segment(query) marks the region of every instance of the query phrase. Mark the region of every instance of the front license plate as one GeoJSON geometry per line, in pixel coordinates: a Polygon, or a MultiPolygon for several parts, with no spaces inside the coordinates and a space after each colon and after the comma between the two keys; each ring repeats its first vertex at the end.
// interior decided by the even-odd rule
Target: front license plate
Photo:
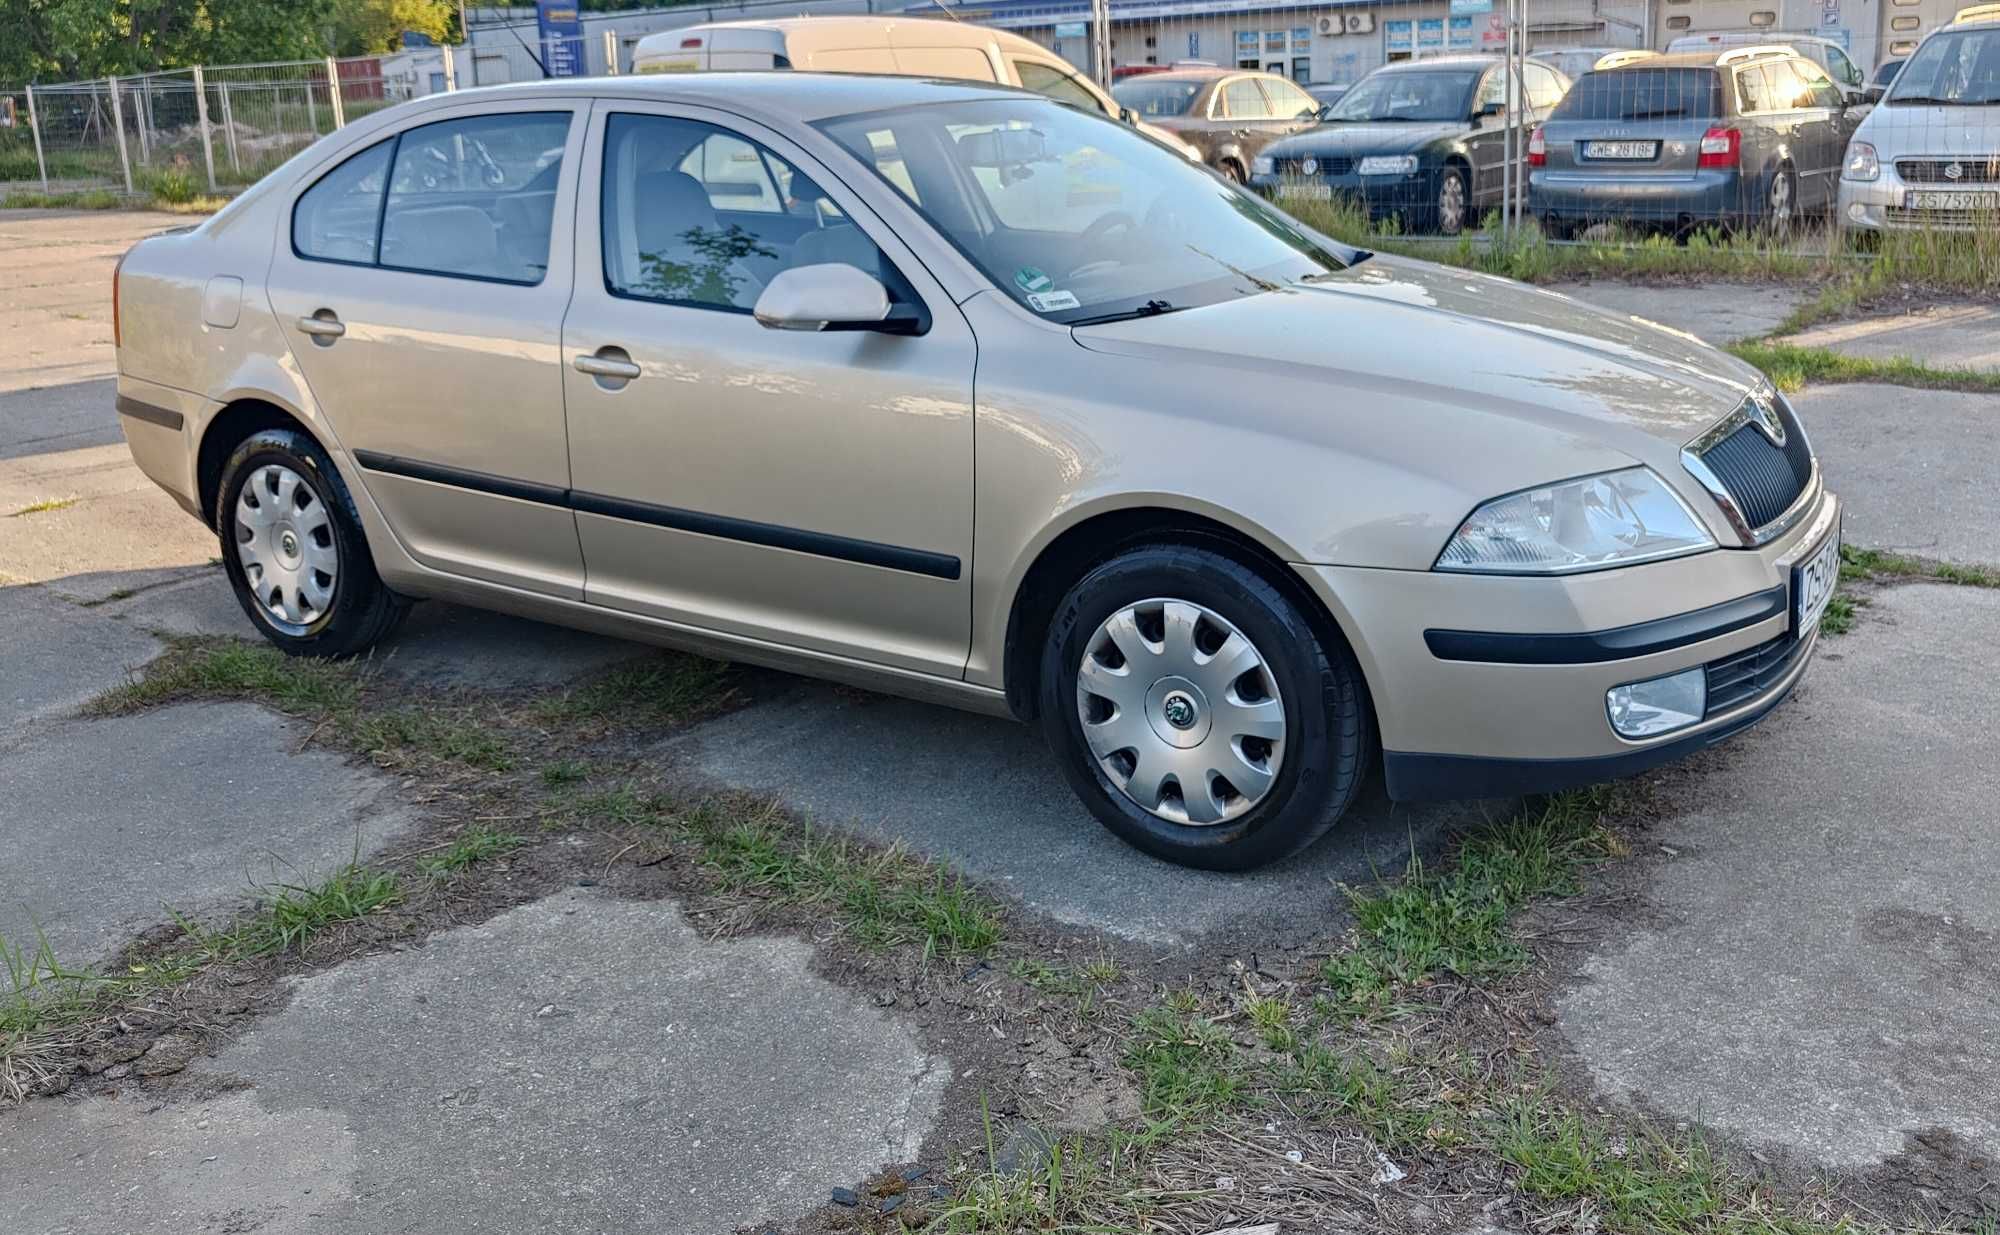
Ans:
{"type": "Polygon", "coordinates": [[[1586,159],[1619,160],[1645,160],[1655,158],[1659,143],[1651,141],[1590,141],[1584,143],[1583,154],[1586,159]]]}
{"type": "Polygon", "coordinates": [[[1968,211],[2000,211],[2000,192],[1907,190],[1905,198],[1905,208],[1912,210],[1968,211]]]}
{"type": "Polygon", "coordinates": [[[1805,559],[1792,568],[1792,585],[1794,634],[1801,638],[1819,622],[1837,587],[1840,575],[1841,529],[1837,525],[1823,543],[1805,559]]]}
{"type": "Polygon", "coordinates": [[[1330,201],[1332,194],[1330,186],[1322,184],[1281,184],[1278,189],[1278,196],[1282,199],[1313,201],[1330,201]]]}

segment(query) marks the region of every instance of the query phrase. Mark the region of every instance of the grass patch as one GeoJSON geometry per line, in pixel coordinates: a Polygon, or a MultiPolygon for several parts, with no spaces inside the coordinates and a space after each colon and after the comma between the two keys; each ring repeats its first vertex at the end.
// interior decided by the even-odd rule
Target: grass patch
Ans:
{"type": "Polygon", "coordinates": [[[77,504],[81,499],[76,496],[65,496],[67,497],[43,499],[29,504],[13,512],[10,517],[17,518],[42,513],[59,511],[77,504]]]}
{"type": "Polygon", "coordinates": [[[1829,599],[1820,619],[1820,628],[1825,634],[1839,636],[1850,632],[1856,619],[1858,609],[1866,605],[1866,601],[1855,598],[1843,592],[1838,592],[1829,599]]]}
{"type": "Polygon", "coordinates": [[[480,863],[504,856],[527,843],[526,837],[487,828],[472,828],[461,834],[441,853],[425,861],[422,868],[432,879],[442,879],[480,863]]]}
{"type": "Polygon", "coordinates": [[[1142,1011],[1134,1020],[1122,1061],[1139,1080],[1143,1112],[1149,1119],[1173,1123],[1210,1120],[1246,1099],[1246,1066],[1237,1043],[1218,1022],[1204,1014],[1199,998],[1189,992],[1170,993],[1162,1004],[1142,1011]]]}
{"type": "Polygon", "coordinates": [[[343,713],[355,707],[359,697],[360,678],[353,663],[288,657],[273,647],[236,640],[185,640],[147,667],[141,675],[102,694],[85,706],[85,715],[102,716],[119,715],[193,698],[253,696],[292,713],[343,713]]]}
{"type": "Polygon", "coordinates": [[[128,207],[135,203],[120,193],[107,189],[53,193],[10,191],[0,201],[0,208],[31,209],[110,210],[128,207]]]}
{"type": "Polygon", "coordinates": [[[541,723],[551,726],[614,721],[654,725],[678,724],[717,707],[728,698],[722,684],[728,670],[727,664],[691,656],[668,653],[615,668],[585,685],[536,701],[532,714],[541,723]]]}
{"type": "Polygon", "coordinates": [[[1913,556],[1843,544],[1841,548],[1841,579],[1846,580],[1877,580],[1918,579],[1987,588],[2000,588],[2000,569],[1940,562],[1913,556]]]}
{"type": "Polygon", "coordinates": [[[275,952],[302,952],[315,935],[398,903],[404,898],[401,883],[395,873],[349,864],[318,883],[268,885],[258,906],[225,928],[211,931],[183,917],[178,920],[195,945],[194,954],[176,958],[164,967],[167,972],[184,971],[209,962],[245,959],[275,952]]]}
{"type": "Polygon", "coordinates": [[[1810,383],[1879,383],[1929,389],[2000,393],[2000,373],[1968,368],[1936,367],[1908,357],[1876,358],[1850,356],[1826,348],[1807,347],[1770,340],[1741,341],[1727,345],[1727,350],[1766,373],[1780,390],[1794,393],[1810,383]]]}
{"type": "Polygon", "coordinates": [[[502,736],[464,709],[409,706],[376,711],[358,710],[339,718],[343,731],[369,755],[396,759],[416,752],[496,772],[511,771],[515,765],[514,757],[502,736]]]}

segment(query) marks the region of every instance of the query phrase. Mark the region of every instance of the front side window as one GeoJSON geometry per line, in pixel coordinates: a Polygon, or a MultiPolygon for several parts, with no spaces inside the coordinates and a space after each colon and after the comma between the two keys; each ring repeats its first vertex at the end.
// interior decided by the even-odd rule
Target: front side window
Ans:
{"type": "Polygon", "coordinates": [[[1864,81],[1864,75],[1839,48],[1830,46],[1826,49],[1828,60],[1827,66],[1833,78],[1850,86],[1860,86],[1864,81]]]}
{"type": "Polygon", "coordinates": [[[378,263],[386,268],[526,284],[538,283],[547,269],[556,191],[572,115],[563,112],[491,115],[434,123],[406,131],[398,137],[383,216],[378,263]]]}
{"type": "MultiPolygon", "coordinates": [[[[1382,122],[1463,120],[1471,113],[1471,97],[1479,76],[1478,71],[1403,69],[1371,73],[1341,98],[1327,118],[1332,122],[1382,122]]],[[[1495,84],[1493,101],[1501,101],[1500,75],[1496,72],[1492,79],[1495,84]]]]}
{"type": "Polygon", "coordinates": [[[615,296],[727,311],[748,312],[771,279],[789,267],[829,263],[851,264],[882,280],[894,299],[908,302],[915,296],[875,246],[816,183],[772,151],[737,134],[695,120],[620,113],[605,119],[601,227],[605,288],[615,296]]]}
{"type": "Polygon", "coordinates": [[[297,202],[293,215],[292,236],[294,250],[300,257],[356,264],[373,264],[375,260],[383,190],[395,142],[389,139],[352,156],[319,179],[297,202]]]}
{"type": "Polygon", "coordinates": [[[1093,112],[1102,112],[1103,108],[1098,98],[1079,82],[1074,76],[1046,63],[1016,59],[1013,63],[1023,88],[1052,98],[1059,102],[1093,112]]]}
{"type": "Polygon", "coordinates": [[[1322,247],[1279,212],[1123,125],[1062,107],[1027,99],[980,99],[837,118],[818,126],[853,156],[909,196],[916,209],[999,289],[1044,319],[1070,324],[1188,309],[1250,295],[1343,268],[1343,258],[1322,247]],[[896,177],[885,166],[886,151],[895,151],[896,177]]]}
{"type": "Polygon", "coordinates": [[[1886,99],[1889,104],[1977,106],[2000,102],[2000,29],[1987,28],[1937,34],[1921,43],[1900,70],[1886,99]]]}
{"type": "Polygon", "coordinates": [[[1275,115],[1281,118],[1292,119],[1317,112],[1318,104],[1306,92],[1294,83],[1280,79],[1270,79],[1262,83],[1275,115]]]}

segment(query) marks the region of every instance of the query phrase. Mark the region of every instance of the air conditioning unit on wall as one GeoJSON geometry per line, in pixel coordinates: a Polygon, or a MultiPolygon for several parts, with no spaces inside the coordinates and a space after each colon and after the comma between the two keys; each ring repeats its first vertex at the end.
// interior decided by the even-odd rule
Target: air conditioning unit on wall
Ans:
{"type": "Polygon", "coordinates": [[[1366,12],[1352,12],[1345,15],[1345,32],[1349,34],[1361,34],[1370,33],[1375,30],[1375,14],[1371,11],[1366,12]]]}
{"type": "Polygon", "coordinates": [[[1333,36],[1343,34],[1346,28],[1343,20],[1340,15],[1328,14],[1319,16],[1316,23],[1317,32],[1323,36],[1333,36]]]}

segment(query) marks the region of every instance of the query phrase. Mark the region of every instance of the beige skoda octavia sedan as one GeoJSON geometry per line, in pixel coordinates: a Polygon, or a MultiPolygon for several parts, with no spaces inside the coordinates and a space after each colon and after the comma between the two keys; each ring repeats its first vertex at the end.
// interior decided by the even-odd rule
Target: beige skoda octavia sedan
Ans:
{"type": "Polygon", "coordinates": [[[913,79],[776,72],[542,83],[445,95],[379,112],[314,145],[197,229],[139,243],[117,275],[118,411],[139,466],[219,534],[228,576],[251,620],[289,653],[346,656],[382,640],[415,597],[440,597],[1039,723],[1077,794],[1109,828],[1146,851],[1189,865],[1246,869],[1300,849],[1334,824],[1378,765],[1396,799],[1515,794],[1617,777],[1712,744],[1759,720],[1805,672],[1836,575],[1840,518],[1795,412],[1750,369],[1690,337],[1507,282],[1339,246],[1123,126],[1018,90],[913,79]]]}

